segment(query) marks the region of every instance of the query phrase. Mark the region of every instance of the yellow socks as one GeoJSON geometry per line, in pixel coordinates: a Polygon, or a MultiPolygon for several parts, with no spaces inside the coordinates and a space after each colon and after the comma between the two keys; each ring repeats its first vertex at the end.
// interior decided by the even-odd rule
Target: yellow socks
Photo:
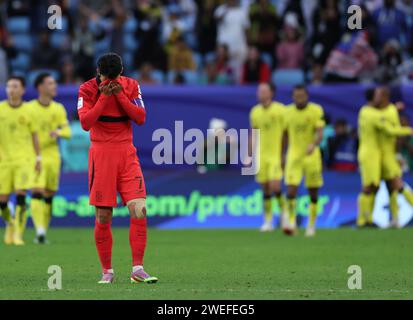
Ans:
{"type": "Polygon", "coordinates": [[[294,198],[292,199],[287,199],[286,204],[287,211],[288,215],[289,223],[291,226],[295,226],[296,224],[296,199],[294,198]]]}
{"type": "Polygon", "coordinates": [[[6,204],[1,206],[0,211],[2,217],[6,223],[11,224],[13,223],[13,216],[12,218],[10,210],[7,204],[6,202],[6,204]]]}
{"type": "Polygon", "coordinates": [[[315,226],[317,215],[317,203],[310,202],[309,207],[309,225],[311,226],[315,226]]]}
{"type": "Polygon", "coordinates": [[[359,197],[358,198],[358,209],[357,226],[363,226],[367,223],[373,223],[373,218],[374,202],[375,198],[374,194],[372,194],[360,193],[359,197]]]}
{"type": "Polygon", "coordinates": [[[264,196],[264,208],[265,222],[272,222],[273,218],[272,207],[272,201],[271,196],[264,196]]]}
{"type": "Polygon", "coordinates": [[[15,236],[14,238],[15,244],[24,244],[23,239],[23,235],[25,230],[27,219],[27,210],[26,205],[21,205],[21,204],[16,206],[15,219],[15,236]]]}
{"type": "Polygon", "coordinates": [[[398,191],[393,191],[390,195],[390,210],[393,222],[394,221],[398,221],[399,208],[398,201],[398,191]]]}
{"type": "Polygon", "coordinates": [[[44,234],[46,229],[45,226],[46,222],[45,215],[45,203],[43,199],[37,198],[32,198],[31,201],[31,213],[33,222],[36,229],[37,234],[44,234]]]}
{"type": "Polygon", "coordinates": [[[50,199],[50,203],[49,201],[46,201],[44,204],[44,227],[46,231],[48,230],[52,216],[52,203],[50,199]]]}
{"type": "Polygon", "coordinates": [[[402,194],[405,198],[408,203],[412,206],[413,206],[413,194],[412,190],[405,188],[404,187],[401,193],[402,193],[402,194]]]}

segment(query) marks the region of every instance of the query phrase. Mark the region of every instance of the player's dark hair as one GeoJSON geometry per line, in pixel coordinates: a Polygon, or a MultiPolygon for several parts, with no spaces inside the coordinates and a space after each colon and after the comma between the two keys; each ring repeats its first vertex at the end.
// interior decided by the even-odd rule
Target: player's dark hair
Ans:
{"type": "Polygon", "coordinates": [[[16,80],[20,81],[21,85],[24,87],[26,86],[26,82],[24,78],[24,77],[19,76],[15,75],[12,75],[8,77],[7,82],[11,80],[16,80]]]}
{"type": "Polygon", "coordinates": [[[307,87],[303,84],[299,84],[294,86],[294,91],[299,90],[304,90],[307,94],[308,92],[307,87]]]}
{"type": "Polygon", "coordinates": [[[123,65],[121,57],[118,54],[114,53],[108,53],[99,57],[98,62],[97,60],[97,65],[100,74],[111,79],[113,79],[120,75],[123,69],[123,65]]]}
{"type": "Polygon", "coordinates": [[[42,84],[46,78],[51,76],[51,74],[46,72],[42,72],[44,73],[40,73],[35,79],[34,84],[35,88],[39,88],[37,87],[42,84]]]}
{"type": "Polygon", "coordinates": [[[373,87],[374,88],[370,88],[365,91],[365,97],[366,101],[372,101],[374,97],[374,94],[376,89],[373,87]]]}

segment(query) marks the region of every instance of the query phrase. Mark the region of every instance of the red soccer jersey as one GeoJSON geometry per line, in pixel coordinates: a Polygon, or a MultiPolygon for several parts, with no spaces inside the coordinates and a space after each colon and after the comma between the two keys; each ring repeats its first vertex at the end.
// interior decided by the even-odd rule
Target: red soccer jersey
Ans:
{"type": "Polygon", "coordinates": [[[103,143],[123,143],[128,142],[132,143],[132,121],[136,122],[139,126],[145,122],[146,114],[139,85],[137,81],[131,78],[121,76],[116,81],[120,83],[123,89],[120,93],[116,95],[106,96],[99,91],[99,78],[94,78],[81,85],[79,91],[77,108],[81,124],[84,130],[90,131],[90,138],[92,142],[103,143]]]}

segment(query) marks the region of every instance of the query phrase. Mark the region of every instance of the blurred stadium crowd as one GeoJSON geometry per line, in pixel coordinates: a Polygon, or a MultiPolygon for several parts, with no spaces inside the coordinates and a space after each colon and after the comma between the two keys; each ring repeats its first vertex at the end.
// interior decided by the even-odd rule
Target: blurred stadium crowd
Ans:
{"type": "Polygon", "coordinates": [[[142,83],[215,84],[254,83],[271,80],[279,84],[342,82],[348,81],[379,82],[395,84],[413,81],[413,0],[405,0],[63,0],[59,1],[37,0],[0,0],[0,84],[12,73],[25,75],[31,83],[40,70],[48,69],[64,84],[78,83],[94,76],[94,62],[101,53],[109,51],[117,52],[124,58],[126,75],[137,77],[142,83]],[[63,14],[63,28],[59,30],[47,30],[47,7],[52,4],[60,4],[63,14]],[[347,27],[347,8],[352,4],[359,4],[363,11],[363,29],[350,31],[347,27]]]}

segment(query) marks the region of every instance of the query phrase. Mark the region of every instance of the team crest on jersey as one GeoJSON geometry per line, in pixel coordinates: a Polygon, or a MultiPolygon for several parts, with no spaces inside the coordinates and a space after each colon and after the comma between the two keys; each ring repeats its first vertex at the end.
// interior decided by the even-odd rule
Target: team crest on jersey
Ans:
{"type": "Polygon", "coordinates": [[[82,108],[83,106],[83,97],[79,97],[78,99],[77,108],[78,110],[82,108]]]}

